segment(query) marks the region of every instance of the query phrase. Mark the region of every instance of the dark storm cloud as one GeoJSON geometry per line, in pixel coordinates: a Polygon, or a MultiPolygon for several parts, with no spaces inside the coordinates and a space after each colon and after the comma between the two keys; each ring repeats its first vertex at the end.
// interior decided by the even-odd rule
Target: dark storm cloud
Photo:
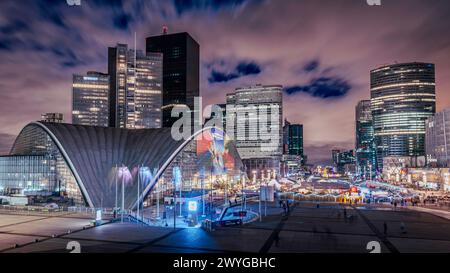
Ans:
{"type": "Polygon", "coordinates": [[[68,27],[64,21],[65,20],[63,15],[61,11],[62,8],[67,6],[66,1],[44,0],[38,0],[40,1],[35,1],[37,5],[37,10],[41,20],[45,20],[51,23],[56,26],[63,28],[67,28],[68,27]]]}
{"type": "Polygon", "coordinates": [[[248,1],[249,0],[172,0],[178,13],[180,14],[184,12],[195,10],[209,9],[216,10],[223,8],[230,8],[234,7],[239,6],[248,1]]]}
{"type": "Polygon", "coordinates": [[[111,21],[114,28],[119,30],[124,31],[128,30],[133,22],[136,15],[142,11],[141,6],[142,8],[142,1],[134,1],[112,0],[92,0],[88,2],[93,8],[106,11],[110,14],[105,19],[111,21]],[[125,9],[126,2],[136,4],[135,7],[134,14],[128,13],[125,9]]]}
{"type": "Polygon", "coordinates": [[[321,77],[311,81],[310,85],[298,85],[290,86],[286,87],[284,91],[289,95],[297,93],[306,93],[314,97],[322,98],[339,97],[346,95],[351,88],[350,84],[347,81],[337,78],[321,77]]]}
{"type": "Polygon", "coordinates": [[[20,32],[29,31],[29,25],[24,21],[20,19],[14,19],[13,21],[8,23],[3,26],[0,26],[0,33],[3,35],[9,35],[20,32]]]}
{"type": "Polygon", "coordinates": [[[122,13],[123,14],[116,15],[113,20],[114,26],[119,29],[124,30],[128,29],[129,26],[132,21],[132,17],[129,15],[122,13]]]}
{"type": "Polygon", "coordinates": [[[303,67],[303,71],[308,72],[312,72],[318,69],[320,62],[319,64],[319,60],[313,60],[309,62],[303,67]]]}
{"type": "MultiPolygon", "coordinates": [[[[251,62],[244,61],[240,61],[235,67],[232,72],[226,73],[228,72],[220,72],[213,68],[210,75],[208,79],[209,83],[216,83],[227,82],[238,78],[243,77],[250,75],[255,75],[260,74],[262,70],[260,66],[256,62],[250,61],[251,62]]],[[[223,65],[224,63],[223,61],[219,62],[223,65]]],[[[212,65],[207,65],[208,68],[212,65]]]]}

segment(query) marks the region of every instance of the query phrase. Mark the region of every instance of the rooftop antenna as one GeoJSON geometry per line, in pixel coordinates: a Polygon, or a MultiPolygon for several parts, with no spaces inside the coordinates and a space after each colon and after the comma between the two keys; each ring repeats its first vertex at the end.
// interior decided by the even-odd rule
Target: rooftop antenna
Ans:
{"type": "Polygon", "coordinates": [[[163,35],[166,35],[168,32],[168,28],[165,24],[162,28],[163,35]]]}

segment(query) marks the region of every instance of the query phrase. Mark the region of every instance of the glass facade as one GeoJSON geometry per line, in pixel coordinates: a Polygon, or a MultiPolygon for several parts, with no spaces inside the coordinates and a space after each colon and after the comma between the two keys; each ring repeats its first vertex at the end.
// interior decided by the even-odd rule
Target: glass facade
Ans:
{"type": "Polygon", "coordinates": [[[354,151],[352,150],[341,151],[339,150],[332,150],[333,164],[337,167],[337,171],[341,173],[348,171],[350,165],[354,165],[355,164],[355,160],[354,151]]]}
{"type": "Polygon", "coordinates": [[[395,64],[381,67],[371,71],[371,104],[373,120],[375,142],[377,149],[377,165],[379,170],[382,170],[383,158],[387,156],[408,156],[412,157],[425,156],[425,120],[435,113],[435,68],[434,64],[422,63],[406,63],[404,64],[395,64]]]}
{"type": "Polygon", "coordinates": [[[73,75],[73,82],[72,113],[72,123],[82,125],[101,126],[105,127],[108,126],[108,121],[109,107],[108,103],[109,85],[109,76],[99,72],[88,72],[87,75],[73,75]]]}
{"type": "Polygon", "coordinates": [[[171,116],[171,112],[174,106],[179,105],[187,105],[190,109],[194,109],[194,99],[199,96],[199,89],[200,75],[199,71],[200,63],[200,46],[187,32],[180,33],[166,34],[146,38],[146,49],[147,55],[153,53],[163,53],[163,105],[162,109],[163,113],[163,127],[170,127],[178,119],[171,116]]]}
{"type": "Polygon", "coordinates": [[[57,189],[56,170],[56,160],[49,155],[39,155],[35,156],[0,156],[0,194],[23,194],[40,193],[44,195],[51,195],[57,189]]]}
{"type": "Polygon", "coordinates": [[[450,107],[442,111],[437,113],[426,121],[426,147],[427,163],[430,165],[435,165],[438,167],[449,167],[450,165],[449,151],[450,139],[450,107]]]}
{"type": "Polygon", "coordinates": [[[356,160],[356,170],[358,175],[367,177],[370,171],[372,171],[372,176],[374,175],[376,168],[376,152],[374,138],[373,120],[371,110],[371,104],[370,100],[361,100],[356,107],[356,148],[356,154],[355,152],[356,160]]]}
{"type": "Polygon", "coordinates": [[[56,145],[47,133],[41,127],[32,124],[25,127],[19,135],[11,151],[11,156],[6,157],[4,165],[9,167],[3,169],[3,173],[24,178],[24,180],[1,180],[4,188],[7,182],[8,187],[24,190],[26,195],[31,183],[31,189],[38,191],[50,192],[54,195],[62,196],[68,205],[75,205],[86,206],[85,201],[74,176],[56,145]],[[21,169],[19,164],[23,164],[23,168],[21,169]],[[36,173],[33,176],[33,169],[36,173]]]}
{"type": "Polygon", "coordinates": [[[269,86],[257,85],[246,88],[237,88],[233,94],[227,94],[227,104],[226,115],[227,133],[231,135],[234,139],[238,150],[247,167],[248,172],[255,168],[272,169],[280,170],[280,162],[283,151],[282,104],[282,86],[278,85],[269,86]]]}
{"type": "Polygon", "coordinates": [[[241,192],[246,175],[244,171],[244,166],[232,141],[228,136],[224,136],[222,130],[214,129],[204,131],[184,147],[168,166],[153,186],[146,185],[150,181],[151,172],[147,167],[142,167],[144,186],[151,189],[146,195],[144,203],[144,217],[166,220],[171,224],[168,219],[174,213],[185,216],[189,215],[189,201],[197,202],[198,214],[216,215],[215,208],[219,208],[237,197],[237,193],[241,192]],[[174,196],[176,200],[177,206],[173,207],[174,196]],[[205,204],[205,213],[201,210],[205,204]]]}
{"type": "Polygon", "coordinates": [[[304,152],[303,145],[303,125],[301,124],[293,124],[289,123],[286,119],[285,124],[283,128],[283,135],[284,143],[283,152],[284,154],[293,155],[303,156],[304,152]]]}
{"type": "Polygon", "coordinates": [[[111,127],[134,129],[151,128],[160,128],[162,124],[162,116],[161,112],[162,102],[162,90],[163,56],[159,53],[150,53],[146,55],[141,51],[129,50],[127,44],[118,44],[117,46],[109,49],[108,67],[110,78],[109,111],[109,122],[111,127]]]}

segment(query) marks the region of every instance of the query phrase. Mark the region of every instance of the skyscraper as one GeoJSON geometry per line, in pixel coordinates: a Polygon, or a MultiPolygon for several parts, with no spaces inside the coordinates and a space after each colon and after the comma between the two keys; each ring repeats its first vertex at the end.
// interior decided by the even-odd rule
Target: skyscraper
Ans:
{"type": "Polygon", "coordinates": [[[199,97],[199,44],[186,32],[181,33],[167,34],[166,31],[161,35],[146,38],[146,49],[147,53],[158,52],[163,54],[163,105],[162,109],[163,113],[163,127],[171,127],[177,118],[171,118],[171,112],[172,108],[177,105],[186,105],[192,110],[194,110],[194,97],[199,97]]]}
{"type": "Polygon", "coordinates": [[[355,111],[356,115],[355,118],[356,124],[355,129],[356,127],[356,143],[355,147],[356,153],[356,170],[359,175],[363,175],[366,174],[366,178],[370,170],[372,170],[372,175],[376,169],[376,153],[374,140],[374,136],[373,121],[371,109],[371,100],[362,100],[358,102],[355,111]]]}
{"type": "Polygon", "coordinates": [[[134,129],[145,128],[160,128],[162,120],[161,114],[162,98],[162,54],[158,53],[149,53],[146,55],[141,51],[129,50],[127,44],[117,44],[117,46],[108,48],[108,72],[110,76],[109,115],[109,126],[113,127],[134,129]]]}
{"type": "Polygon", "coordinates": [[[303,142],[303,124],[292,124],[285,119],[285,124],[283,128],[283,153],[285,154],[292,155],[301,156],[302,160],[302,163],[305,163],[304,147],[303,142]]]}
{"type": "Polygon", "coordinates": [[[61,113],[46,113],[41,115],[41,121],[55,123],[63,123],[64,121],[64,115],[61,113]]]}
{"type": "Polygon", "coordinates": [[[88,72],[87,75],[73,75],[72,102],[72,124],[98,126],[107,127],[108,123],[109,105],[108,107],[109,84],[109,75],[98,72],[88,72]]]}
{"type": "Polygon", "coordinates": [[[285,119],[285,124],[283,128],[283,146],[282,169],[281,173],[285,176],[288,176],[292,174],[298,174],[302,167],[306,162],[306,158],[303,152],[303,124],[292,124],[285,119]]]}
{"type": "Polygon", "coordinates": [[[427,162],[431,165],[435,164],[439,167],[450,167],[450,157],[449,153],[450,147],[450,108],[447,108],[442,111],[437,113],[433,116],[427,119],[426,124],[426,150],[427,162]]]}
{"type": "Polygon", "coordinates": [[[283,150],[282,109],[282,85],[256,85],[244,88],[237,88],[234,93],[227,94],[226,122],[227,126],[226,129],[228,134],[234,138],[239,153],[250,174],[254,170],[275,170],[279,171],[281,158],[283,150]]]}
{"type": "Polygon", "coordinates": [[[371,102],[374,130],[374,134],[375,144],[377,148],[377,166],[380,171],[382,168],[384,157],[401,156],[407,156],[417,161],[418,157],[425,156],[425,120],[435,113],[435,68],[434,64],[424,63],[405,63],[382,66],[371,71],[371,102]]]}
{"type": "Polygon", "coordinates": [[[353,150],[343,150],[345,151],[337,150],[332,150],[332,156],[334,165],[337,167],[338,172],[343,173],[349,171],[354,171],[355,158],[353,150]]]}

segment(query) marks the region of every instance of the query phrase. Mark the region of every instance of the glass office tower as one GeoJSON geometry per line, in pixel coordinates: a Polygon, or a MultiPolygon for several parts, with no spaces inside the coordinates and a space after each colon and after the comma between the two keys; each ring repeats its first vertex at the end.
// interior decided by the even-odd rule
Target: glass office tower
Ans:
{"type": "Polygon", "coordinates": [[[356,154],[355,152],[356,160],[356,170],[358,175],[368,177],[369,172],[372,171],[372,176],[375,172],[376,168],[376,152],[374,140],[374,136],[373,121],[371,109],[371,100],[362,100],[358,102],[355,111],[356,115],[355,118],[356,124],[355,128],[356,140],[356,154]]]}
{"type": "Polygon", "coordinates": [[[375,144],[377,148],[377,164],[378,170],[382,170],[383,158],[387,156],[408,156],[416,160],[420,156],[425,156],[425,120],[435,113],[435,68],[434,64],[426,63],[404,63],[383,66],[371,71],[371,104],[374,128],[374,132],[375,144]]]}
{"type": "Polygon", "coordinates": [[[104,127],[108,126],[108,115],[109,111],[108,107],[109,81],[109,76],[106,74],[98,72],[88,72],[87,75],[73,75],[72,96],[72,123],[82,125],[100,126],[104,127]]]}
{"type": "Polygon", "coordinates": [[[263,170],[280,170],[280,162],[283,151],[282,105],[282,85],[257,85],[244,88],[237,88],[234,93],[227,94],[226,125],[227,134],[233,137],[236,143],[237,148],[249,173],[256,169],[263,170]],[[276,120],[271,120],[273,116],[276,120]]]}
{"type": "Polygon", "coordinates": [[[162,100],[162,71],[163,57],[161,53],[149,53],[145,55],[142,51],[129,50],[127,44],[117,44],[117,46],[108,48],[108,73],[110,77],[109,108],[109,126],[112,127],[133,129],[152,128],[160,128],[162,123],[162,116],[161,112],[162,100]]]}
{"type": "Polygon", "coordinates": [[[194,98],[199,96],[199,68],[200,46],[187,32],[169,34],[165,31],[163,35],[154,36],[146,38],[146,50],[147,54],[156,52],[163,54],[163,105],[162,109],[163,113],[163,127],[171,127],[177,118],[171,118],[171,112],[174,106],[179,105],[186,105],[192,110],[194,110],[194,98]]]}
{"type": "Polygon", "coordinates": [[[449,167],[450,165],[449,148],[450,150],[450,108],[447,108],[442,111],[437,113],[433,116],[427,119],[426,124],[426,147],[427,163],[432,166],[437,164],[437,167],[449,167]]]}

